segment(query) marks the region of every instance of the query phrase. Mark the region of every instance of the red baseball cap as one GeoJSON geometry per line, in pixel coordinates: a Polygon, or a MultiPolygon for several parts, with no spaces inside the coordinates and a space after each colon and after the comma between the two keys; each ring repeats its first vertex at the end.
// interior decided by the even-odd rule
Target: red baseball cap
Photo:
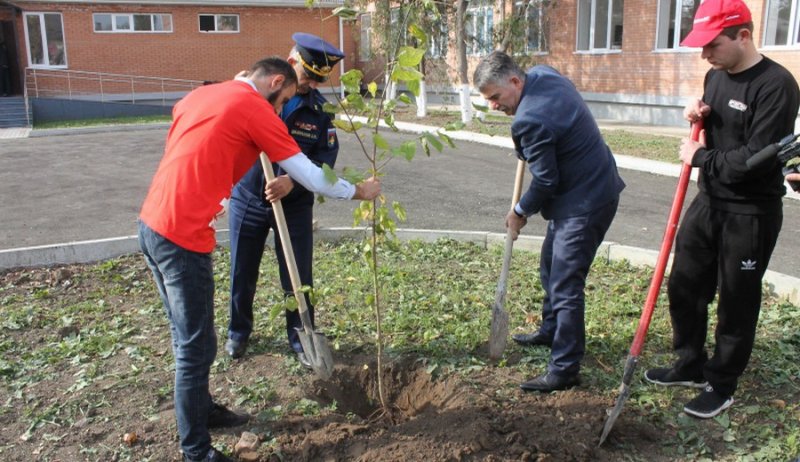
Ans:
{"type": "Polygon", "coordinates": [[[700,5],[697,10],[691,31],[679,45],[687,47],[703,47],[716,38],[724,28],[749,23],[752,19],[751,12],[742,0],[705,0],[700,5]]]}

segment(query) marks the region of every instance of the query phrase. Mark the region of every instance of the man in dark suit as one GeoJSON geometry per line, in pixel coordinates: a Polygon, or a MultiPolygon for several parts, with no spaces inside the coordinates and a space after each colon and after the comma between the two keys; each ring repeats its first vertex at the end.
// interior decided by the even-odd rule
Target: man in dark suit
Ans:
{"type": "MultiPolygon", "coordinates": [[[[229,331],[225,349],[229,356],[236,358],[244,356],[253,327],[253,304],[261,261],[267,237],[271,229],[275,230],[275,249],[282,287],[287,297],[293,296],[293,290],[279,237],[271,203],[264,197],[265,177],[260,163],[256,162],[232,191],[229,216],[231,251],[231,294],[229,331]]],[[[298,76],[297,92],[283,107],[280,115],[291,135],[311,161],[320,166],[324,164],[333,168],[339,149],[338,138],[330,115],[321,109],[327,101],[316,88],[327,80],[334,67],[344,56],[343,52],[318,36],[305,33],[295,33],[292,37],[295,42],[287,60],[293,67],[298,76]]],[[[312,286],[313,234],[313,216],[314,194],[293,180],[277,164],[273,164],[276,180],[272,187],[282,189],[286,195],[282,200],[283,207],[301,281],[304,286],[312,286]]],[[[302,327],[298,310],[285,310],[286,326],[289,343],[301,364],[310,368],[310,362],[303,351],[296,328],[302,327]]],[[[314,309],[307,292],[304,294],[313,321],[314,309]]]]}
{"type": "Polygon", "coordinates": [[[523,345],[550,345],[551,356],[546,373],[520,385],[523,390],[545,392],[569,388],[579,383],[578,373],[585,349],[584,300],[585,280],[596,252],[616,213],[620,193],[625,186],[618,174],[614,159],[586,105],[572,83],[549,66],[535,66],[526,73],[505,53],[496,51],[484,58],[473,73],[474,84],[493,109],[515,116],[510,129],[518,157],[526,162],[532,175],[531,184],[520,200],[506,215],[506,225],[516,239],[529,216],[539,213],[548,221],[546,236],[541,250],[540,275],[545,295],[543,303],[542,324],[536,333],[513,336],[514,340],[523,345]]]}

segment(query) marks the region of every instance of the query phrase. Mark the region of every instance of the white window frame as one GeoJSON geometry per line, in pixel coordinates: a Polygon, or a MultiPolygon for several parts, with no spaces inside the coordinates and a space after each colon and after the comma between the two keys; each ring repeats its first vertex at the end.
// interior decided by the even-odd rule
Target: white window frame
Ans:
{"type": "Polygon", "coordinates": [[[776,13],[772,11],[775,7],[777,0],[766,0],[763,14],[763,32],[762,43],[763,47],[778,48],[792,47],[797,48],[800,44],[800,0],[792,0],[788,19],[786,40],[781,43],[776,43],[777,38],[776,23],[780,18],[772,15],[776,13]]]}
{"type": "Polygon", "coordinates": [[[240,33],[241,26],[240,22],[240,18],[239,14],[222,14],[202,13],[198,13],[198,29],[200,33],[225,34],[232,34],[240,33]],[[236,17],[236,30],[219,30],[220,25],[219,22],[220,18],[227,16],[236,17]],[[214,24],[215,30],[202,30],[200,22],[203,16],[214,16],[214,24]]]}
{"type": "Polygon", "coordinates": [[[92,14],[93,29],[94,33],[106,34],[111,33],[150,33],[159,34],[172,33],[174,29],[174,24],[172,14],[168,13],[120,13],[98,12],[92,14]],[[151,30],[135,30],[135,16],[150,16],[150,20],[151,30]],[[95,18],[100,15],[107,16],[111,16],[111,30],[98,30],[95,18]],[[169,29],[159,30],[155,30],[155,16],[169,17],[169,29]],[[126,19],[130,25],[130,29],[118,28],[118,19],[126,19]]]}
{"type": "Polygon", "coordinates": [[[697,8],[694,6],[687,16],[683,14],[684,2],[688,0],[659,0],[657,11],[657,28],[654,49],[661,51],[681,50],[685,51],[694,49],[680,46],[681,38],[681,31],[686,20],[688,26],[687,33],[691,28],[694,16],[697,8]],[[668,46],[671,38],[672,45],[668,46]],[[670,35],[670,28],[673,29],[670,35]]]}
{"type": "Polygon", "coordinates": [[[372,17],[370,13],[365,13],[360,15],[360,32],[359,55],[359,61],[364,62],[369,61],[372,57],[372,25],[371,23],[372,17]]]}
{"type": "MultiPolygon", "coordinates": [[[[399,49],[399,46],[404,46],[408,44],[408,32],[406,27],[401,28],[399,23],[401,15],[404,12],[402,8],[408,8],[407,7],[392,7],[390,10],[390,34],[393,40],[396,36],[399,43],[397,49],[399,49]]],[[[404,19],[407,19],[408,15],[405,15],[404,19]]]]}
{"type": "MultiPolygon", "coordinates": [[[[624,15],[623,0],[608,0],[608,11],[605,18],[606,34],[605,38],[606,46],[598,46],[595,44],[596,26],[601,19],[597,17],[597,2],[600,0],[578,0],[577,7],[576,48],[576,52],[581,53],[619,53],[622,49],[622,43],[618,46],[613,45],[614,37],[614,14],[616,5],[620,5],[620,14],[624,15]],[[581,48],[583,40],[589,38],[585,48],[581,48]],[[589,8],[586,12],[587,3],[589,8]],[[584,36],[588,33],[588,37],[584,36]]],[[[624,26],[624,16],[620,24],[624,26]]]]}
{"type": "Polygon", "coordinates": [[[465,26],[468,37],[473,38],[467,41],[466,46],[466,51],[468,56],[483,56],[489,54],[493,48],[493,19],[494,13],[492,3],[467,7],[467,17],[465,26]],[[480,21],[481,31],[477,29],[478,18],[483,19],[480,21]]]}
{"type": "Polygon", "coordinates": [[[28,66],[34,68],[63,69],[68,67],[66,44],[66,39],[64,35],[63,14],[56,12],[23,12],[23,22],[27,52],[28,66]],[[58,15],[61,29],[61,39],[63,50],[64,63],[59,65],[50,65],[49,46],[48,39],[45,27],[45,15],[58,15]],[[42,56],[43,64],[33,62],[31,51],[30,36],[32,31],[40,35],[42,46],[42,56]],[[27,17],[38,16],[40,31],[34,31],[29,30],[27,17]]]}
{"type": "Polygon", "coordinates": [[[431,21],[430,22],[433,26],[429,36],[429,42],[428,53],[429,57],[438,59],[442,58],[446,58],[449,46],[449,28],[446,19],[440,15],[438,18],[433,17],[433,13],[429,13],[431,21]]]}
{"type": "MultiPolygon", "coordinates": [[[[524,17],[525,31],[525,36],[522,49],[515,54],[528,56],[545,55],[549,53],[549,49],[547,41],[546,27],[545,22],[545,8],[544,1],[540,0],[534,0],[528,4],[528,9],[525,13],[532,16],[532,12],[537,12],[538,16],[535,24],[530,20],[533,18],[524,17]],[[540,46],[536,49],[532,48],[528,39],[532,34],[533,25],[537,26],[535,32],[538,37],[540,46]]],[[[524,0],[516,0],[514,5],[515,9],[519,7],[523,6],[524,0]]]]}

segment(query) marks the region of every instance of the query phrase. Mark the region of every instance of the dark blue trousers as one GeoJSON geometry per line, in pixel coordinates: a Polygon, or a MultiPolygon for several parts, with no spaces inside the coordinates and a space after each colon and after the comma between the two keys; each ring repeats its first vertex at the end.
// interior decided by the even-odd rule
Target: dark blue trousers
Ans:
{"type": "MultiPolygon", "coordinates": [[[[233,190],[228,209],[230,233],[231,279],[230,321],[228,332],[229,338],[239,341],[248,339],[253,329],[253,302],[259,275],[259,269],[267,237],[271,229],[275,234],[275,249],[278,262],[281,285],[287,297],[293,296],[291,281],[286,265],[283,251],[272,208],[265,206],[263,201],[240,186],[236,186],[233,190]]],[[[292,206],[292,204],[284,204],[284,211],[301,282],[305,286],[312,286],[313,234],[313,205],[292,206]]],[[[300,328],[302,324],[297,310],[285,310],[286,326],[289,343],[294,351],[301,352],[302,348],[295,328],[300,328]]],[[[309,307],[312,323],[314,318],[314,309],[307,294],[304,294],[309,307]]]]}
{"type": "Polygon", "coordinates": [[[584,315],[585,311],[584,290],[587,275],[596,253],[616,213],[618,203],[618,199],[588,214],[561,219],[553,219],[548,222],[546,236],[541,250],[540,269],[540,276],[545,295],[543,306],[541,332],[553,338],[550,361],[547,370],[553,374],[565,376],[578,374],[585,351],[585,332],[584,315]]]}

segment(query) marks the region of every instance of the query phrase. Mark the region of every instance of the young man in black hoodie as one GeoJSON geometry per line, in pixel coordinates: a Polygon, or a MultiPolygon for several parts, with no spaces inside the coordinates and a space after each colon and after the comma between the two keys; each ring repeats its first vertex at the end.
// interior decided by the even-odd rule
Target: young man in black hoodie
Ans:
{"type": "Polygon", "coordinates": [[[780,165],[774,160],[751,170],[746,167],[747,159],[765,147],[793,132],[800,102],[800,89],[791,73],[756,50],[750,11],[741,0],[707,0],[698,7],[692,30],[680,45],[702,48],[702,56],[712,67],[705,76],[703,97],[688,104],[683,113],[688,122],[703,120],[704,129],[699,142],[683,139],[679,159],[699,169],[699,193],[688,209],[677,236],[675,255],[668,287],[673,334],[673,346],[678,358],[671,368],[652,368],[645,373],[646,380],[661,385],[678,385],[702,388],[702,392],[684,406],[684,413],[700,418],[712,418],[731,406],[738,381],[750,358],[760,309],[762,280],[782,224],[782,197],[785,193],[780,165]],[[710,359],[704,347],[708,324],[708,306],[719,291],[714,352],[710,359]]]}

